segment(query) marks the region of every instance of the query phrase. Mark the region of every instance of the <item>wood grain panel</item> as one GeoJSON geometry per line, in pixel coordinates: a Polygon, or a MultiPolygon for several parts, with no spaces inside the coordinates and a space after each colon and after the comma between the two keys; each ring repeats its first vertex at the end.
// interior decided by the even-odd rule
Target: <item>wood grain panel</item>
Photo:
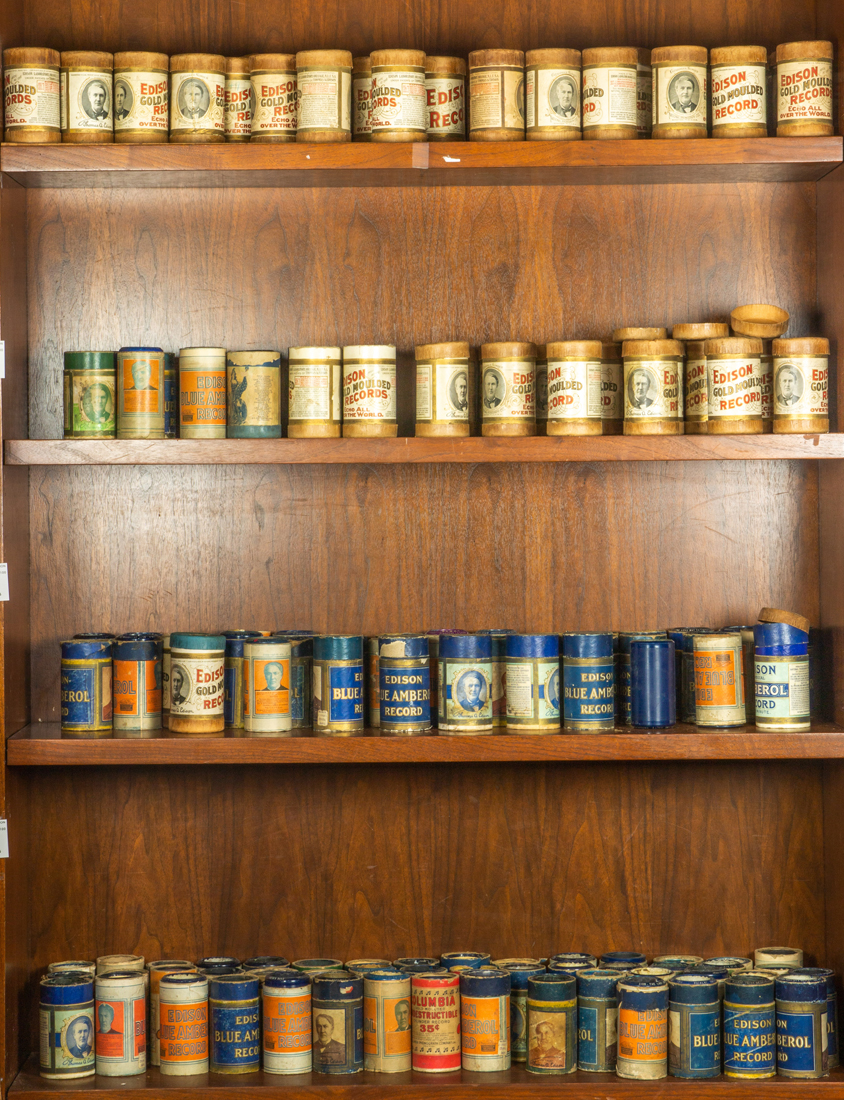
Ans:
{"type": "Polygon", "coordinates": [[[518,630],[627,629],[750,621],[762,605],[787,606],[818,619],[817,562],[817,463],[765,463],[308,467],[32,467],[31,474],[32,550],[32,661],[34,721],[58,720],[58,641],[80,630],[286,628],[365,633],[453,626],[466,629],[503,626],[518,630]]]}
{"type": "Polygon", "coordinates": [[[93,770],[41,769],[37,794],[55,815],[33,814],[28,852],[38,855],[39,873],[31,878],[32,966],[38,971],[53,959],[129,950],[151,957],[195,957],[209,953],[390,957],[463,949],[487,949],[496,957],[571,950],[640,949],[649,954],[690,949],[703,955],[746,954],[761,943],[784,942],[802,945],[811,961],[824,958],[820,764],[562,765],[351,768],[272,767],[93,770]]]}
{"type": "Polygon", "coordinates": [[[737,303],[775,301],[790,310],[794,334],[815,332],[815,209],[814,184],[748,184],[599,187],[369,189],[104,191],[93,205],[88,191],[28,191],[29,257],[30,434],[35,438],[60,438],[62,351],[148,343],[170,349],[199,344],[239,347],[282,347],[301,344],[395,343],[399,349],[400,430],[407,435],[412,422],[414,377],[410,360],[416,344],[460,338],[475,344],[513,336],[537,341],[604,336],[620,324],[669,325],[681,321],[725,318],[737,303]]]}
{"type": "Polygon", "coordinates": [[[415,47],[432,53],[455,52],[464,56],[472,49],[497,46],[525,49],[546,46],[664,45],[691,42],[707,46],[756,43],[771,47],[786,41],[813,37],[816,13],[812,0],[772,6],[761,0],[711,0],[693,5],[667,4],[657,0],[611,0],[565,5],[526,5],[514,0],[496,0],[484,5],[455,4],[452,0],[424,0],[410,5],[382,4],[349,7],[335,0],[316,6],[297,0],[232,5],[212,0],[198,8],[188,0],[144,0],[131,4],[98,4],[96,0],[76,0],[72,11],[57,0],[27,4],[26,45],[50,45],[56,49],[159,49],[170,53],[198,50],[230,54],[341,47],[360,54],[385,46],[415,47]]]}

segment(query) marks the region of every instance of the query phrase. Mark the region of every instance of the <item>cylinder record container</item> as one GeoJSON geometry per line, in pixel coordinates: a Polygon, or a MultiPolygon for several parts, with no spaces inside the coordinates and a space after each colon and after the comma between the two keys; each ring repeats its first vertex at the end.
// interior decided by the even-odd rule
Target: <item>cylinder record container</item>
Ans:
{"type": "Polygon", "coordinates": [[[59,143],[61,139],[60,53],[52,49],[35,47],[16,47],[3,51],[5,128],[5,140],[14,143],[31,143],[44,144],[59,143]]]}
{"type": "Polygon", "coordinates": [[[396,346],[376,345],[361,345],[343,347],[343,437],[359,438],[397,436],[396,403],[396,346]]]}
{"type": "Polygon", "coordinates": [[[223,635],[173,632],[171,636],[170,703],[169,731],[172,736],[205,736],[222,735],[225,729],[224,708],[224,681],[225,639],[223,635]]]}
{"type": "Polygon", "coordinates": [[[267,974],[263,981],[262,996],[263,1048],[263,1069],[265,1073],[290,1075],[309,1072],[312,1064],[312,1015],[311,980],[309,975],[295,969],[279,967],[267,974]]]}
{"type": "Polygon", "coordinates": [[[634,639],[631,643],[631,726],[643,728],[662,728],[672,726],[676,723],[676,689],[675,646],[671,638],[655,639],[634,639]]]}
{"type": "Polygon", "coordinates": [[[114,438],[116,433],[116,369],[114,352],[64,352],[64,438],[76,438],[95,439],[114,438]]]}
{"type": "Polygon", "coordinates": [[[416,435],[420,437],[469,437],[471,428],[470,401],[470,374],[476,370],[476,363],[470,359],[469,344],[464,342],[418,345],[415,350],[416,366],[416,435]]]}
{"type": "Polygon", "coordinates": [[[579,969],[577,974],[578,1012],[578,1070],[592,1072],[612,1072],[616,1069],[617,1047],[618,994],[617,985],[620,976],[616,970],[595,968],[579,969]]]}
{"type": "Polygon", "coordinates": [[[653,72],[653,138],[707,138],[708,87],[708,50],[703,46],[668,46],[651,50],[651,61],[653,72]]]}
{"type": "Polygon", "coordinates": [[[761,354],[762,340],[745,337],[728,337],[705,340],[709,398],[708,434],[763,434],[763,424],[761,412],[762,396],[761,354]]]}
{"type": "Polygon", "coordinates": [[[612,635],[608,633],[572,633],[563,635],[563,656],[562,667],[564,704],[563,728],[570,731],[589,732],[613,728],[615,723],[614,710],[615,676],[612,635]]]}
{"type": "Polygon", "coordinates": [[[776,1072],[776,1011],[773,979],[757,972],[743,972],[729,977],[725,986],[723,1005],[724,1072],[726,1077],[749,1078],[772,1078],[776,1072]]]}
{"type": "Polygon", "coordinates": [[[653,126],[653,89],[651,55],[651,50],[644,48],[637,48],[637,135],[640,139],[651,137],[653,126]]]}
{"type": "Polygon", "coordinates": [[[624,365],[624,434],[633,435],[647,434],[666,435],[683,435],[683,406],[682,395],[683,345],[677,340],[654,339],[650,340],[624,340],[622,350],[624,365]]]}
{"type": "Polygon", "coordinates": [[[98,975],[95,983],[96,1005],[96,1071],[99,1076],[124,1077],[142,1074],[146,1071],[146,1001],[145,980],[142,966],[140,971],[120,970],[98,975]]]}
{"type": "Polygon", "coordinates": [[[353,59],[352,84],[352,122],[353,140],[358,141],[371,141],[371,119],[370,114],[371,108],[372,86],[371,62],[369,57],[359,57],[353,59]]]}
{"type": "Polygon", "coordinates": [[[225,63],[225,106],[224,110],[225,136],[227,142],[244,143],[250,140],[252,111],[251,102],[250,57],[228,57],[225,63]]]}
{"type": "Polygon", "coordinates": [[[785,623],[759,623],[753,628],[755,637],[754,673],[755,695],[755,721],[760,730],[809,730],[811,726],[808,633],[785,623]]]}
{"type": "MultiPolygon", "coordinates": [[[[245,666],[244,647],[247,640],[261,637],[256,631],[224,631],[225,643],[224,682],[224,718],[226,728],[235,731],[234,736],[242,736],[244,725],[244,670],[245,666]]],[[[166,674],[169,678],[169,661],[166,674]]]]}
{"type": "Polygon", "coordinates": [[[448,141],[461,140],[465,137],[466,117],[466,63],[462,58],[427,55],[425,63],[425,83],[427,103],[427,141],[448,141]]]}
{"type": "Polygon", "coordinates": [[[170,79],[168,54],[154,52],[125,51],[114,54],[114,142],[119,143],[167,143],[169,138],[169,93],[170,79]]]}
{"type": "Polygon", "coordinates": [[[547,966],[548,970],[562,970],[574,972],[585,969],[594,969],[599,965],[596,957],[586,953],[574,952],[572,953],[560,953],[552,955],[548,961],[547,966]]]}
{"type": "Polygon", "coordinates": [[[411,975],[391,967],[367,972],[364,976],[363,1025],[364,1069],[384,1073],[408,1072],[411,1068],[411,975]]]}
{"type": "Polygon", "coordinates": [[[602,434],[613,435],[623,433],[624,417],[624,396],[623,369],[620,344],[611,342],[602,342],[601,363],[602,427],[602,434]]]}
{"type": "Polygon", "coordinates": [[[476,734],[491,733],[493,726],[491,689],[492,685],[492,639],[487,635],[442,635],[439,644],[439,667],[438,671],[439,729],[447,733],[476,734]]]}
{"type": "Polygon", "coordinates": [[[113,642],[109,639],[86,640],[74,639],[61,642],[61,729],[63,738],[104,738],[112,735],[113,716],[112,663],[113,642]]]}
{"type": "Polygon", "coordinates": [[[547,48],[528,51],[526,55],[526,140],[579,140],[582,135],[581,92],[582,76],[580,50],[566,48],[547,48]]]}
{"type": "Polygon", "coordinates": [[[484,344],[481,350],[482,435],[487,436],[535,436],[535,378],[536,346],[529,343],[512,342],[484,344]]]}
{"type": "Polygon", "coordinates": [[[225,141],[225,115],[226,59],[222,55],[194,53],[170,56],[170,143],[221,143],[225,141]]]}
{"type": "Polygon", "coordinates": [[[583,93],[582,97],[583,135],[584,140],[611,139],[635,139],[638,135],[638,49],[629,47],[588,48],[582,52],[583,93]]]}
{"type": "Polygon", "coordinates": [[[546,968],[540,960],[528,958],[495,960],[491,965],[509,971],[511,978],[510,1011],[510,1038],[511,1058],[512,1062],[525,1062],[527,1057],[528,1023],[527,1003],[529,979],[546,974],[546,968]]]}
{"type": "Polygon", "coordinates": [[[244,646],[244,729],[247,737],[272,737],[288,735],[292,728],[290,700],[291,669],[291,642],[278,637],[248,639],[244,646]]]}
{"type": "Polygon", "coordinates": [[[717,981],[709,975],[680,973],[669,979],[669,1044],[668,1048],[669,1070],[672,1076],[683,1078],[712,1078],[721,1074],[721,1006],[717,981]]]}
{"type": "Polygon", "coordinates": [[[820,136],[834,134],[833,113],[833,43],[828,41],[807,41],[779,44],[776,50],[776,85],[775,89],[777,136],[820,136]]]}
{"type": "Polygon", "coordinates": [[[746,718],[744,695],[743,658],[741,634],[697,634],[693,636],[696,704],[696,724],[700,727],[733,727],[746,725],[746,718]]]}
{"type": "Polygon", "coordinates": [[[113,644],[114,733],[116,737],[156,737],[162,726],[162,637],[157,634],[132,633],[119,636],[113,644]]]}
{"type": "Polygon", "coordinates": [[[708,415],[709,405],[708,380],[704,341],[690,341],[685,344],[686,356],[684,379],[684,409],[685,417],[684,434],[708,434],[708,415]]]}
{"type": "Polygon", "coordinates": [[[482,49],[469,53],[469,103],[470,141],[522,141],[525,137],[525,56],[522,51],[509,49],[482,49]]]}
{"type": "Polygon", "coordinates": [[[339,49],[301,51],[296,54],[298,105],[296,142],[327,143],[342,143],[351,141],[351,113],[352,57],[350,52],[339,49]]]}
{"type": "Polygon", "coordinates": [[[260,351],[228,351],[226,357],[227,379],[227,438],[281,438],[281,364],[279,352],[271,350],[260,351]]]}
{"type": "Polygon", "coordinates": [[[348,1074],[362,1071],[364,1067],[363,1026],[363,1004],[364,978],[341,970],[330,970],[314,974],[312,980],[313,1046],[313,1072],[328,1074],[348,1074]]]}
{"type": "Polygon", "coordinates": [[[797,1078],[820,1078],[828,1075],[827,1006],[827,985],[825,975],[802,969],[793,971],[775,981],[777,1041],[777,1074],[784,1077],[797,1078]]]}
{"type": "Polygon", "coordinates": [[[602,435],[602,346],[600,341],[559,341],[546,344],[548,398],[547,435],[602,435]]]}
{"type": "Polygon", "coordinates": [[[430,672],[428,639],[423,635],[381,635],[377,641],[379,652],[379,725],[382,735],[394,734],[408,736],[429,733],[431,726],[430,672]]]}
{"type": "Polygon", "coordinates": [[[364,687],[363,638],[359,636],[319,636],[314,639],[313,674],[313,728],[316,733],[334,736],[348,736],[361,734],[364,728],[364,687]]]}
{"type": "Polygon", "coordinates": [[[577,982],[574,973],[554,972],[528,978],[527,1013],[527,1068],[529,1072],[541,1074],[567,1074],[577,1070],[577,982]]]}
{"type": "Polygon", "coordinates": [[[62,141],[66,143],[92,144],[112,142],[114,125],[113,104],[113,55],[105,52],[76,50],[63,52],[61,56],[61,119],[62,141]]]}
{"type": "Polygon", "coordinates": [[[803,950],[795,948],[774,946],[754,949],[754,968],[769,967],[801,969],[803,965],[803,950]]]}
{"type": "Polygon", "coordinates": [[[768,132],[767,123],[767,51],[764,46],[732,46],[712,49],[710,53],[711,73],[711,114],[712,138],[745,137],[766,137],[768,132]]]}
{"type": "Polygon", "coordinates": [[[412,1069],[418,1072],[441,1073],[458,1071],[461,1066],[460,1003],[460,979],[458,974],[429,971],[413,973],[411,977],[412,1069]]]}
{"type": "Polygon", "coordinates": [[[127,347],[119,349],[116,360],[117,402],[117,439],[164,439],[164,352],[158,347],[127,347]]]}
{"type": "Polygon", "coordinates": [[[180,406],[180,437],[195,439],[226,439],[226,351],[222,348],[196,348],[181,348],[179,360],[180,406]]]}
{"type": "Polygon", "coordinates": [[[292,54],[275,54],[264,53],[252,55],[250,60],[253,114],[252,118],[251,143],[288,143],[296,141],[297,123],[297,87],[296,56],[292,54]]]}
{"type": "Polygon", "coordinates": [[[52,973],[40,980],[40,1005],[39,1009],[40,1037],[39,1071],[43,1078],[57,1080],[94,1076],[95,1070],[95,1050],[94,991],[93,976],[79,972],[75,973],[52,973]]]}
{"type": "Polygon", "coordinates": [[[260,1011],[260,984],[257,977],[241,973],[211,977],[209,981],[209,1001],[210,1069],[212,1073],[235,1075],[254,1072],[260,1068],[261,1040],[260,1011]]]}
{"type": "Polygon", "coordinates": [[[557,635],[521,635],[513,634],[506,637],[506,694],[507,728],[510,733],[535,733],[558,732],[560,728],[560,680],[559,639],[557,635]]]}
{"type": "Polygon", "coordinates": [[[290,347],[288,351],[288,377],[289,395],[288,438],[339,438],[342,433],[342,351],[340,347],[290,347]]]}
{"type": "Polygon", "coordinates": [[[812,337],[773,340],[773,433],[821,434],[829,431],[829,408],[828,391],[829,369],[829,340],[822,338],[812,337]]]}
{"type": "Polygon", "coordinates": [[[618,983],[619,999],[619,1018],[617,1072],[619,1077],[631,1079],[654,1080],[667,1076],[668,1018],[668,985],[662,978],[654,976],[623,976],[618,983]]]}
{"type": "Polygon", "coordinates": [[[511,1064],[510,1043],[510,997],[511,977],[509,972],[491,966],[460,972],[462,1069],[478,1072],[494,1072],[509,1069],[511,1064]]]}
{"type": "Polygon", "coordinates": [[[372,95],[370,116],[372,142],[425,142],[427,138],[428,118],[424,51],[409,49],[383,49],[374,51],[370,56],[372,71],[372,95]]]}
{"type": "Polygon", "coordinates": [[[209,1067],[209,1027],[208,980],[201,974],[180,972],[162,975],[158,989],[159,1013],[158,1035],[160,1072],[165,1076],[190,1076],[207,1072],[209,1067]]]}

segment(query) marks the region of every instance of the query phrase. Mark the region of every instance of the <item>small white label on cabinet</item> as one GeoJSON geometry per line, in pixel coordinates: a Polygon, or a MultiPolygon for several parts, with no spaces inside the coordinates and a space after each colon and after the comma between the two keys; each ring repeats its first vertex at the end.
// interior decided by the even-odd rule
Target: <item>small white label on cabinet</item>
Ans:
{"type": "Polygon", "coordinates": [[[0,340],[0,379],[5,378],[5,341],[0,340]]]}
{"type": "Polygon", "coordinates": [[[6,563],[0,563],[0,602],[9,600],[8,568],[6,563]]]}
{"type": "Polygon", "coordinates": [[[7,823],[6,819],[0,819],[0,859],[5,859],[9,858],[8,831],[7,823]]]}

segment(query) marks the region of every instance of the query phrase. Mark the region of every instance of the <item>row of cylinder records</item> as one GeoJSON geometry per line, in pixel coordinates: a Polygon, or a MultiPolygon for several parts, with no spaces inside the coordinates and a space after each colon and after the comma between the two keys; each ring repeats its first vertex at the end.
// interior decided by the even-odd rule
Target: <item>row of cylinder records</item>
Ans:
{"type": "Polygon", "coordinates": [[[807,730],[811,728],[814,646],[810,647],[809,620],[793,612],[763,607],[756,627],[686,628],[660,632],[529,634],[492,630],[475,634],[452,630],[379,636],[317,635],[297,631],[200,633],[81,634],[61,644],[61,733],[68,738],[154,738],[165,728],[174,737],[233,736],[278,737],[308,730],[328,736],[361,736],[368,724],[383,735],[414,736],[435,732],[471,735],[505,731],[513,734],[600,733],[621,724],[657,729],[673,726],[679,718],[702,727],[731,728],[755,723],[761,730],[807,730]]]}
{"type": "Polygon", "coordinates": [[[833,970],[803,966],[803,950],[775,946],[756,950],[753,957],[657,956],[649,966],[645,955],[632,951],[558,954],[547,959],[510,958],[493,961],[482,952],[449,952],[438,957],[388,959],[302,959],[291,964],[281,956],[261,956],[241,962],[230,957],[149,962],[136,955],[103,956],[95,962],[69,961],[51,964],[40,982],[40,1072],[53,1080],[93,1076],[123,1077],[145,1073],[148,1059],[165,1076],[188,1077],[205,1073],[348,1074],[365,1070],[383,1073],[501,1072],[521,1061],[533,1073],[612,1072],[634,1079],[734,1077],[739,1078],[820,1078],[839,1064],[837,996],[833,970]]]}
{"type": "MultiPolygon", "coordinates": [[[[828,432],[829,342],[817,337],[764,340],[755,336],[730,336],[726,323],[675,325],[673,340],[661,328],[616,330],[613,343],[594,340],[560,341],[545,345],[517,342],[483,344],[479,366],[467,342],[419,345],[415,350],[415,435],[427,437],[509,436],[630,434],[634,435],[808,433],[828,432]]],[[[284,420],[290,438],[394,437],[398,434],[396,346],[363,345],[344,347],[290,347],[287,352],[286,417],[282,411],[282,359],[278,350],[228,351],[223,348],[184,348],[177,357],[153,347],[125,347],[116,352],[66,351],[64,358],[64,436],[82,439],[166,439],[281,438],[284,420]]],[[[778,319],[742,326],[784,332],[789,314],[775,306],[745,307],[778,319]]]]}
{"type": "Polygon", "coordinates": [[[382,49],[362,58],[340,49],[230,57],[206,53],[168,55],[152,52],[57,51],[38,47],[15,47],[4,51],[6,140],[33,143],[177,142],[310,142],[463,140],[468,127],[470,141],[497,141],[649,138],[764,137],[773,129],[780,136],[833,134],[833,44],[824,40],[783,43],[771,55],[763,46],[728,46],[710,51],[704,46],[631,47],[520,50],[491,48],[471,52],[467,64],[461,57],[431,56],[418,49],[382,49]]]}

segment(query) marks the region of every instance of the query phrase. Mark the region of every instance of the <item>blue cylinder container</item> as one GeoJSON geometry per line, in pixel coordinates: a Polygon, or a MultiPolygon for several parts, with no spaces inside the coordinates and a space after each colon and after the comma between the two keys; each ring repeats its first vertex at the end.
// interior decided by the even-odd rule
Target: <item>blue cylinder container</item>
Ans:
{"type": "Polygon", "coordinates": [[[563,692],[564,696],[563,729],[580,732],[591,732],[613,728],[615,723],[615,663],[613,649],[613,637],[611,633],[571,633],[563,635],[563,692]]]}
{"type": "Polygon", "coordinates": [[[475,969],[460,971],[461,1012],[461,1060],[463,1070],[479,1072],[494,1072],[509,1069],[511,1064],[510,1041],[510,1002],[511,976],[509,972],[492,966],[475,969]]]}
{"type": "Polygon", "coordinates": [[[603,954],[599,961],[600,968],[627,971],[648,965],[646,956],[638,952],[616,951],[611,951],[603,954]]]}
{"type": "Polygon", "coordinates": [[[409,736],[429,733],[431,729],[430,671],[428,638],[424,635],[402,634],[380,636],[378,640],[379,658],[379,705],[381,733],[409,736]]]}
{"type": "Polygon", "coordinates": [[[510,1013],[510,1045],[512,1062],[526,1062],[527,1046],[527,1000],[529,979],[546,973],[546,968],[539,960],[527,958],[495,960],[493,966],[509,971],[511,978],[510,1013]]]}
{"type": "Polygon", "coordinates": [[[503,733],[507,726],[506,693],[506,638],[515,632],[510,630],[498,628],[479,632],[490,636],[492,645],[492,682],[491,686],[493,721],[493,729],[503,733]]]}
{"type": "Polygon", "coordinates": [[[742,972],[730,977],[726,983],[723,1004],[723,1023],[724,1073],[728,1078],[772,1078],[776,1072],[776,1010],[773,978],[754,972],[742,972]]]}
{"type": "Polygon", "coordinates": [[[513,634],[506,637],[506,699],[508,732],[533,734],[560,731],[560,683],[559,637],[555,635],[531,634],[513,634]]]}
{"type": "Polygon", "coordinates": [[[775,981],[777,1041],[777,1072],[779,1076],[795,1078],[819,1078],[828,1075],[827,1020],[827,983],[824,975],[801,969],[793,971],[775,981]]]}
{"type": "Polygon", "coordinates": [[[617,1071],[619,1078],[653,1080],[667,1076],[668,985],[662,978],[648,975],[625,975],[619,978],[619,1017],[617,1071]]]}
{"type": "Polygon", "coordinates": [[[615,686],[618,703],[617,716],[619,725],[631,725],[631,645],[634,640],[661,639],[666,637],[664,630],[655,632],[620,632],[618,639],[618,649],[616,655],[616,673],[615,686]]]}
{"type": "Polygon", "coordinates": [[[823,977],[826,983],[827,995],[827,1041],[829,1068],[834,1068],[840,1064],[837,1038],[838,1032],[838,1008],[837,993],[834,970],[825,968],[802,968],[807,973],[823,977]]]}
{"type": "Polygon", "coordinates": [[[163,643],[161,634],[144,632],[122,634],[115,641],[112,648],[113,666],[113,726],[115,737],[145,738],[156,736],[162,725],[163,643]]]}
{"type": "Polygon", "coordinates": [[[41,1077],[58,1080],[93,1076],[95,1072],[94,986],[91,976],[81,973],[50,974],[40,981],[40,1051],[39,1064],[41,1077]]]}
{"type": "Polygon", "coordinates": [[[670,1024],[668,1054],[670,1075],[682,1078],[707,1078],[719,1076],[721,1072],[721,1003],[719,998],[717,980],[706,974],[678,973],[669,980],[669,1016],[670,1024]]]}
{"type": "Polygon", "coordinates": [[[313,728],[315,733],[333,736],[348,736],[362,733],[364,728],[364,691],[363,636],[319,635],[313,639],[313,675],[312,694],[313,728]]]}
{"type": "Polygon", "coordinates": [[[492,640],[489,635],[469,634],[465,635],[445,634],[439,640],[438,698],[439,702],[439,729],[446,733],[473,734],[492,733],[492,640]]]}
{"type": "Polygon", "coordinates": [[[363,1003],[364,977],[340,970],[330,970],[312,974],[312,1006],[314,1025],[313,1072],[329,1074],[343,1074],[361,1072],[364,1066],[363,1035],[363,1003]]]}
{"type": "Polygon", "coordinates": [[[631,644],[631,725],[638,728],[664,728],[676,724],[675,681],[675,648],[673,640],[665,639],[634,639],[631,644]]]}
{"type": "Polygon", "coordinates": [[[755,651],[754,661],[756,726],[764,730],[807,730],[811,728],[811,714],[808,633],[784,623],[760,623],[754,627],[755,651]]]}
{"type": "Polygon", "coordinates": [[[297,631],[282,630],[273,632],[273,637],[282,637],[291,644],[290,703],[292,729],[310,728],[312,721],[312,703],[311,694],[313,674],[313,634],[308,631],[297,631]]]}
{"type": "Polygon", "coordinates": [[[579,1070],[591,1072],[614,1072],[616,1068],[618,1019],[618,972],[610,969],[591,968],[578,970],[576,977],[577,981],[578,1014],[577,1019],[577,1065],[579,1070]]]}
{"type": "Polygon", "coordinates": [[[574,973],[550,972],[529,978],[527,1003],[528,1019],[528,1031],[527,1070],[540,1074],[565,1074],[574,1072],[577,1068],[577,982],[574,973]]]}
{"type": "Polygon", "coordinates": [[[260,983],[258,978],[242,974],[213,976],[209,978],[209,1010],[210,1070],[217,1073],[238,1074],[254,1072],[260,1068],[261,1045],[260,1004],[260,983]]]}
{"type": "Polygon", "coordinates": [[[243,732],[244,722],[244,646],[246,641],[261,636],[257,631],[237,630],[239,631],[223,631],[225,640],[224,691],[224,711],[225,727],[243,732]]]}
{"type": "Polygon", "coordinates": [[[490,957],[489,953],[472,952],[451,952],[440,955],[440,965],[449,970],[453,967],[458,966],[464,966],[473,969],[479,969],[490,964],[490,957]]]}
{"type": "Polygon", "coordinates": [[[104,738],[112,735],[113,715],[112,692],[112,662],[113,642],[110,636],[87,639],[75,639],[61,642],[61,728],[63,737],[80,738],[104,738]]]}

